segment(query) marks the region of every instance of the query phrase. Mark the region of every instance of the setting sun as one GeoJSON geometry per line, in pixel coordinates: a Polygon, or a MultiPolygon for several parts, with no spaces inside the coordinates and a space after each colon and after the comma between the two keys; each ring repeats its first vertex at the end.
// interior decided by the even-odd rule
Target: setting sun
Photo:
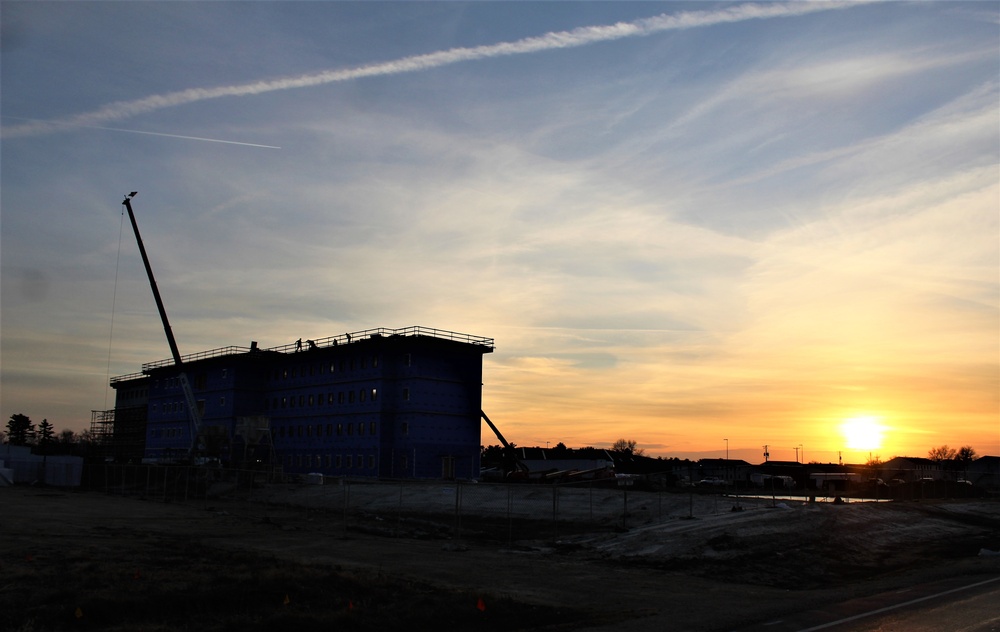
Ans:
{"type": "Polygon", "coordinates": [[[873,450],[881,448],[884,429],[877,417],[869,416],[860,416],[847,419],[841,424],[840,429],[849,449],[862,450],[873,450]]]}

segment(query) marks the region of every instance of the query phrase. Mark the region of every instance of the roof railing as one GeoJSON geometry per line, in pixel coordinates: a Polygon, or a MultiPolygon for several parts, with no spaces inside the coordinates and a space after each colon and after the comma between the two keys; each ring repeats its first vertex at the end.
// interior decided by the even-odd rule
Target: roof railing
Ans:
{"type": "Polygon", "coordinates": [[[420,326],[411,326],[397,329],[392,329],[383,327],[345,333],[318,339],[304,341],[300,340],[290,343],[269,348],[265,350],[286,353],[307,350],[311,348],[321,348],[340,345],[376,337],[407,336],[424,336],[431,337],[487,347],[492,351],[494,347],[494,339],[485,337],[420,326]]]}
{"type": "MultiPolygon", "coordinates": [[[[187,355],[181,357],[182,364],[184,363],[211,358],[248,353],[251,349],[246,347],[232,346],[223,347],[187,355]]],[[[161,360],[142,364],[142,369],[143,373],[147,373],[152,369],[175,365],[173,358],[161,360]]]]}
{"type": "MultiPolygon", "coordinates": [[[[377,337],[408,336],[424,336],[453,341],[485,347],[491,351],[495,348],[493,338],[478,336],[445,330],[418,326],[412,326],[397,329],[377,328],[345,333],[313,340],[298,341],[265,349],[257,349],[261,351],[291,353],[316,348],[335,346],[377,337]]],[[[212,358],[248,353],[254,350],[246,347],[228,346],[181,356],[181,362],[185,363],[212,358]]],[[[112,378],[111,383],[138,378],[154,369],[172,366],[175,364],[172,358],[142,364],[142,374],[134,374],[112,378]]]]}

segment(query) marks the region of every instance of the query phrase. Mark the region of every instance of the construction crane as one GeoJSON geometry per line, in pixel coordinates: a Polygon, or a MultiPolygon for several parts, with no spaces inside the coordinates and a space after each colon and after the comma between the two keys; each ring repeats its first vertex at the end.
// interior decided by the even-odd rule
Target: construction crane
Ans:
{"type": "Polygon", "coordinates": [[[503,447],[504,461],[504,475],[506,476],[515,471],[527,473],[530,469],[518,458],[514,445],[509,443],[497,427],[489,418],[484,411],[481,410],[481,417],[489,426],[493,430],[503,447]]]}
{"type": "Polygon", "coordinates": [[[187,377],[177,344],[170,325],[137,224],[130,200],[138,193],[134,191],[125,196],[123,204],[127,210],[154,297],[175,365],[179,373],[178,378],[184,394],[191,424],[191,443],[188,454],[190,459],[195,459],[199,442],[202,437],[202,426],[201,419],[190,383],[187,377]]]}

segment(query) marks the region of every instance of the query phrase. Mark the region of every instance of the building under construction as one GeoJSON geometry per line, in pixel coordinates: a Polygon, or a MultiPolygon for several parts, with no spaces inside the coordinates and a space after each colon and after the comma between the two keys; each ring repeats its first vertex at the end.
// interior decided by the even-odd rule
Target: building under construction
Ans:
{"type": "Polygon", "coordinates": [[[290,473],[387,478],[473,478],[479,476],[482,393],[482,356],[493,351],[493,339],[422,327],[372,329],[270,348],[225,347],[182,357],[180,363],[170,360],[146,363],[141,372],[111,379],[116,395],[115,411],[95,411],[91,430],[109,458],[157,463],[180,462],[196,458],[237,466],[269,464],[290,473]]]}

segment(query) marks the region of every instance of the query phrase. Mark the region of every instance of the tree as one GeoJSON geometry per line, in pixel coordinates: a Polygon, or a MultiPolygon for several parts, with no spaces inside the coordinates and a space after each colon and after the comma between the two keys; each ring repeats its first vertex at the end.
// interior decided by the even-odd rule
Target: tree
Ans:
{"type": "Polygon", "coordinates": [[[8,443],[11,445],[19,445],[23,446],[28,445],[32,442],[35,436],[35,430],[34,425],[28,416],[21,414],[12,414],[7,424],[8,443]]]}
{"type": "Polygon", "coordinates": [[[928,458],[933,461],[940,463],[942,462],[954,460],[957,455],[957,451],[945,444],[941,446],[933,448],[928,452],[928,458]]]}
{"type": "Polygon", "coordinates": [[[58,435],[58,439],[59,443],[66,444],[72,444],[77,442],[77,437],[74,431],[70,429],[63,429],[58,435]]]}
{"type": "Polygon", "coordinates": [[[638,443],[634,440],[627,440],[622,438],[614,442],[609,451],[619,453],[628,454],[636,456],[642,456],[644,453],[644,449],[636,447],[638,443]]]}
{"type": "Polygon", "coordinates": [[[39,423],[37,433],[38,445],[46,445],[53,442],[55,437],[54,426],[44,418],[43,421],[39,423]]]}
{"type": "Polygon", "coordinates": [[[481,467],[486,468],[494,467],[499,468],[503,466],[503,448],[499,445],[481,446],[481,467]]]}
{"type": "Polygon", "coordinates": [[[976,459],[977,454],[973,447],[966,445],[968,446],[963,446],[959,449],[955,458],[960,462],[967,465],[976,459]]]}

